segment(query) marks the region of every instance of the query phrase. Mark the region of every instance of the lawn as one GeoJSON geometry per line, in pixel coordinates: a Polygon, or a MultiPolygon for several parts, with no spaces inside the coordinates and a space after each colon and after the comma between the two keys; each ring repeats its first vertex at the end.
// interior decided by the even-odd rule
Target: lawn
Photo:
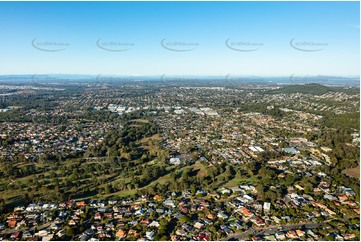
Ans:
{"type": "Polygon", "coordinates": [[[230,180],[226,183],[223,185],[226,187],[239,187],[237,186],[241,185],[242,181],[243,181],[246,179],[239,177],[236,176],[236,177],[230,180]]]}

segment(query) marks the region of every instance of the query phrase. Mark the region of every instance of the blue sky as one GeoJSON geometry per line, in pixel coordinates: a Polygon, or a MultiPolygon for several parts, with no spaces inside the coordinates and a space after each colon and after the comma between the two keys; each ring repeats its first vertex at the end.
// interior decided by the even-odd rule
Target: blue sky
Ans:
{"type": "Polygon", "coordinates": [[[224,75],[288,76],[294,73],[298,75],[359,75],[360,57],[359,2],[0,2],[0,74],[74,74],[147,75],[224,75]]]}

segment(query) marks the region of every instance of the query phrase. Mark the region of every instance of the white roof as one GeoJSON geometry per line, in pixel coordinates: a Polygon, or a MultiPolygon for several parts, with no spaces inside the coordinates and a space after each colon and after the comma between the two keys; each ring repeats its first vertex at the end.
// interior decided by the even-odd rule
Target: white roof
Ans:
{"type": "Polygon", "coordinates": [[[263,206],[264,210],[270,210],[271,204],[272,203],[266,202],[265,202],[263,206]]]}

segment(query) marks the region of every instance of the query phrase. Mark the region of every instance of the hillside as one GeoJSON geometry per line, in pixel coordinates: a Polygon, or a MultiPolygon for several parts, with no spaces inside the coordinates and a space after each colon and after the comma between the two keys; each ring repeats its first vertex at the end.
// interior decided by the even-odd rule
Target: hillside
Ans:
{"type": "Polygon", "coordinates": [[[317,95],[322,95],[328,92],[344,92],[348,94],[356,93],[359,92],[359,88],[354,88],[334,87],[330,87],[314,83],[309,83],[311,84],[299,85],[290,85],[274,90],[269,91],[268,94],[293,93],[299,93],[317,95]]]}

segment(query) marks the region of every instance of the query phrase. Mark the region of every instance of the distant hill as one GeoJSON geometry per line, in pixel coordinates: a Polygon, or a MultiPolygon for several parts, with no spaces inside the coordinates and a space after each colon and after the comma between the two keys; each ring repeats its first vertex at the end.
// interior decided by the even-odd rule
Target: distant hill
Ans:
{"type": "Polygon", "coordinates": [[[350,94],[359,92],[359,88],[354,88],[334,87],[326,86],[319,84],[313,83],[309,83],[311,84],[299,85],[288,85],[278,89],[269,91],[268,93],[270,94],[291,93],[301,93],[305,94],[322,95],[328,92],[344,92],[350,94]]]}

